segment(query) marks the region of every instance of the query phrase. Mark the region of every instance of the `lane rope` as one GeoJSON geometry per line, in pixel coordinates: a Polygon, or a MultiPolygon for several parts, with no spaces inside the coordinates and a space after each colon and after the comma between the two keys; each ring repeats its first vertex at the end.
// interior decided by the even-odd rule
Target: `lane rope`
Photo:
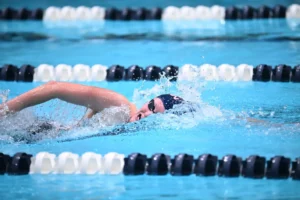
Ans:
{"type": "Polygon", "coordinates": [[[184,6],[181,7],[169,6],[165,8],[153,8],[149,9],[145,8],[139,8],[135,9],[129,8],[120,9],[114,8],[106,8],[98,6],[90,7],[83,6],[75,7],[68,6],[58,7],[50,6],[44,10],[40,8],[31,10],[25,8],[15,9],[8,7],[0,10],[0,19],[5,20],[32,20],[55,21],[73,21],[80,20],[78,21],[107,20],[120,20],[124,21],[133,20],[209,20],[213,19],[222,20],[241,20],[254,19],[277,18],[300,18],[300,4],[293,4],[287,7],[280,5],[275,5],[274,7],[270,7],[263,5],[256,8],[249,6],[239,7],[233,6],[229,7],[225,7],[217,5],[210,7],[200,5],[196,7],[184,6]]]}
{"type": "Polygon", "coordinates": [[[108,153],[103,156],[99,154],[91,152],[87,152],[81,155],[69,152],[63,152],[57,156],[48,152],[40,152],[34,156],[23,152],[19,152],[12,156],[0,153],[0,174],[16,175],[35,174],[76,174],[103,175],[107,174],[112,175],[124,174],[125,175],[159,175],[186,176],[193,174],[199,176],[213,176],[217,175],[221,177],[241,177],[260,179],[264,178],[269,179],[286,179],[291,178],[294,180],[300,180],[300,156],[293,161],[289,158],[280,155],[272,157],[268,160],[264,157],[257,155],[252,155],[245,159],[231,154],[226,155],[219,160],[217,156],[210,154],[203,154],[196,157],[185,153],[177,154],[172,158],[168,155],[161,153],[154,154],[149,159],[145,154],[134,153],[127,156],[113,152],[108,153]]]}
{"type": "Polygon", "coordinates": [[[152,65],[148,66],[145,68],[137,65],[133,65],[127,68],[121,65],[113,65],[109,67],[104,65],[98,64],[91,66],[83,64],[77,64],[73,66],[65,64],[59,64],[55,66],[47,64],[42,64],[36,67],[27,64],[19,67],[11,64],[5,64],[0,69],[0,80],[5,81],[34,82],[62,81],[69,82],[75,81],[82,82],[88,82],[92,81],[96,82],[101,81],[154,81],[158,80],[163,76],[168,78],[172,81],[192,81],[198,79],[208,81],[223,81],[227,82],[248,81],[256,81],[267,82],[271,81],[276,82],[300,82],[300,64],[293,67],[283,64],[273,66],[262,64],[256,66],[245,64],[241,64],[237,66],[226,64],[222,64],[218,66],[207,64],[203,64],[199,66],[190,64],[186,64],[180,67],[172,65],[168,65],[162,68],[158,66],[152,65]]]}

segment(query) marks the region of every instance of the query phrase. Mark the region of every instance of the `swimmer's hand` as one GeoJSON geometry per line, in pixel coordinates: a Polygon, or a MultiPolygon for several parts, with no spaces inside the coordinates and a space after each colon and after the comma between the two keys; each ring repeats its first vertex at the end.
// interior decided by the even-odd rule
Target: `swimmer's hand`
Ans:
{"type": "Polygon", "coordinates": [[[248,123],[256,124],[260,125],[269,126],[276,127],[280,127],[284,125],[282,124],[280,124],[272,123],[268,121],[258,119],[254,118],[251,118],[247,117],[246,119],[248,123]]]}
{"type": "Polygon", "coordinates": [[[75,124],[71,126],[67,127],[60,127],[59,130],[62,130],[67,131],[80,126],[83,120],[92,118],[97,112],[91,109],[87,108],[85,112],[85,115],[75,124]]]}
{"type": "Polygon", "coordinates": [[[264,124],[269,123],[267,121],[254,118],[250,118],[248,117],[246,118],[247,122],[259,124],[264,124]]]}
{"type": "Polygon", "coordinates": [[[5,105],[1,104],[3,105],[0,105],[0,119],[3,119],[7,117],[10,113],[8,109],[5,105]]]}

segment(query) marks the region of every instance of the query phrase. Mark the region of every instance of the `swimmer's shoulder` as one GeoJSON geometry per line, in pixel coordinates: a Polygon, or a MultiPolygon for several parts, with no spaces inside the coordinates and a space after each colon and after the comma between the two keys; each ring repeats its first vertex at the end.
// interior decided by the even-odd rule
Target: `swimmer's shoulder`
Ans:
{"type": "Polygon", "coordinates": [[[90,88],[94,88],[97,95],[103,99],[107,102],[107,101],[111,103],[115,104],[115,106],[120,105],[130,105],[131,103],[125,96],[115,91],[109,89],[93,86],[90,88]]]}
{"type": "Polygon", "coordinates": [[[130,104],[129,105],[130,111],[130,115],[133,116],[137,111],[136,105],[131,102],[129,102],[130,104]]]}
{"type": "Polygon", "coordinates": [[[100,94],[106,97],[103,97],[110,101],[111,100],[115,101],[115,106],[118,105],[120,106],[125,105],[129,107],[130,111],[130,115],[132,115],[136,113],[137,112],[137,108],[136,108],[135,104],[134,104],[128,100],[125,96],[119,93],[112,90],[111,90],[104,88],[98,88],[99,90],[103,94],[100,94]]]}
{"type": "Polygon", "coordinates": [[[106,91],[110,91],[108,92],[116,96],[122,103],[124,106],[124,104],[129,106],[130,112],[131,114],[135,114],[137,111],[136,105],[128,100],[125,96],[121,94],[111,90],[106,89],[106,91]]]}

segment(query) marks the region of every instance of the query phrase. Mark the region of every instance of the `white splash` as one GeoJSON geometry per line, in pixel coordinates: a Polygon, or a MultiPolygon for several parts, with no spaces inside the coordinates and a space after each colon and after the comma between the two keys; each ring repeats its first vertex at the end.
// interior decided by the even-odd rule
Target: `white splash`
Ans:
{"type": "Polygon", "coordinates": [[[144,103],[157,96],[163,94],[168,93],[176,95],[182,97],[186,101],[190,103],[184,104],[177,107],[176,106],[169,112],[162,114],[156,114],[142,120],[144,121],[143,126],[155,127],[153,126],[154,123],[156,128],[163,129],[174,129],[191,128],[196,126],[200,123],[213,119],[217,120],[223,120],[223,114],[220,108],[215,107],[207,103],[203,102],[201,98],[201,94],[205,89],[206,83],[200,80],[170,82],[169,78],[163,77],[151,88],[142,88],[146,86],[143,85],[139,88],[134,90],[133,98],[133,102],[139,107],[143,105],[144,103]],[[181,115],[174,114],[174,112],[185,113],[181,115]],[[192,108],[193,112],[189,112],[192,108]]]}
{"type": "Polygon", "coordinates": [[[7,101],[9,93],[9,90],[3,90],[5,91],[0,91],[0,101],[1,99],[0,104],[0,119],[5,117],[6,113],[8,112],[8,108],[5,103],[7,101]]]}
{"type": "MultiPolygon", "coordinates": [[[[6,142],[17,141],[33,142],[43,140],[58,138],[64,138],[70,140],[88,136],[103,134],[104,135],[118,125],[122,125],[122,131],[119,133],[138,132],[144,130],[183,129],[193,128],[201,123],[212,119],[217,120],[223,120],[223,114],[221,109],[208,104],[202,101],[201,94],[206,88],[205,82],[197,80],[190,82],[170,82],[168,78],[162,77],[155,85],[150,88],[145,86],[147,82],[142,82],[140,88],[135,88],[132,97],[133,102],[139,107],[156,96],[166,93],[177,95],[186,100],[189,104],[176,107],[169,112],[162,114],[156,114],[149,117],[138,122],[127,124],[130,114],[128,107],[124,106],[118,107],[111,107],[95,115],[90,120],[84,120],[77,127],[78,120],[84,113],[85,109],[58,101],[53,101],[57,103],[44,104],[33,108],[27,109],[8,117],[0,122],[0,130],[1,134],[0,141],[5,140],[6,142]],[[40,125],[44,125],[45,120],[52,128],[43,130],[39,130],[40,125]],[[37,130],[41,131],[36,134],[30,134],[28,130],[37,130]],[[185,113],[177,116],[173,111],[185,113]],[[193,112],[188,111],[192,108],[193,112]]],[[[1,100],[6,102],[8,94],[7,92],[2,92],[1,100]]]]}

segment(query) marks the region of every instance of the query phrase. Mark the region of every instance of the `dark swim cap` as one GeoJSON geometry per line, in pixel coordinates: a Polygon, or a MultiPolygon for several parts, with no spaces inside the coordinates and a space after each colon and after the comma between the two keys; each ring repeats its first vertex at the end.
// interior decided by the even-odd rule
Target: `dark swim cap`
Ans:
{"type": "Polygon", "coordinates": [[[167,110],[172,109],[175,104],[180,104],[184,102],[185,101],[181,98],[177,96],[175,96],[168,94],[165,94],[155,97],[161,99],[164,105],[165,110],[167,110]]]}

